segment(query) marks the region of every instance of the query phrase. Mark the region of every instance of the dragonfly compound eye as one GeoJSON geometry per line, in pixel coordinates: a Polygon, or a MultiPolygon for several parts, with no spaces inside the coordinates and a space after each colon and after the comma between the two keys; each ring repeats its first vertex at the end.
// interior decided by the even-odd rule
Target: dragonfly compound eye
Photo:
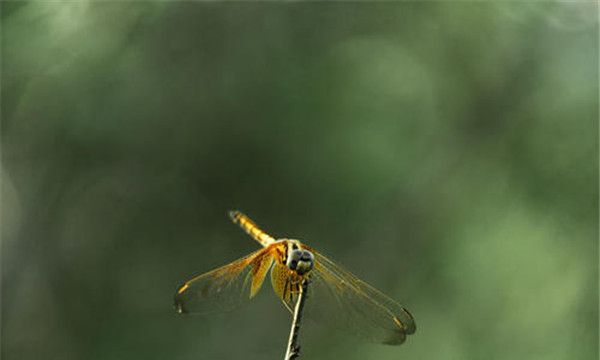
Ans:
{"type": "MultiPolygon", "coordinates": [[[[392,345],[398,345],[405,341],[406,337],[416,331],[415,319],[405,308],[382,293],[374,289],[315,250],[297,240],[284,238],[277,240],[263,231],[249,218],[238,211],[233,211],[230,215],[234,222],[262,245],[262,249],[222,267],[192,278],[179,287],[174,294],[175,308],[178,313],[205,314],[232,310],[252,298],[260,289],[271,266],[275,262],[271,275],[274,290],[288,308],[292,301],[303,298],[299,295],[309,281],[326,290],[313,300],[309,298],[309,304],[317,304],[323,311],[316,311],[323,314],[331,312],[338,313],[344,328],[369,340],[392,345]]],[[[295,335],[299,326],[298,317],[294,322],[291,337],[295,335]]],[[[293,348],[293,337],[287,353],[298,353],[293,348]]],[[[298,315],[303,302],[296,302],[298,315]]]]}
{"type": "Polygon", "coordinates": [[[289,254],[286,262],[286,266],[290,269],[295,271],[301,275],[311,270],[314,266],[314,258],[313,254],[309,251],[297,249],[292,249],[289,254]]]}
{"type": "Polygon", "coordinates": [[[287,267],[293,270],[295,270],[298,263],[301,260],[302,256],[302,250],[296,250],[298,249],[290,251],[290,252],[287,259],[286,264],[287,267]]]}
{"type": "Polygon", "coordinates": [[[300,258],[297,265],[295,269],[298,274],[302,275],[308,272],[313,269],[314,265],[314,258],[313,254],[309,251],[303,250],[305,251],[299,251],[300,255],[300,258]]]}
{"type": "Polygon", "coordinates": [[[302,253],[300,260],[305,261],[309,262],[314,263],[314,256],[311,251],[305,250],[302,253]]]}

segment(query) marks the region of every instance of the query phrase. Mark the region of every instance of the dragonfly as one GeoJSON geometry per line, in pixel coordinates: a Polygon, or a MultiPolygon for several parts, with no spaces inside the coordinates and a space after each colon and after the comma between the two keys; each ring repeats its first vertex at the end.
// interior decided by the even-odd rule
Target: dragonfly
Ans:
{"type": "Polygon", "coordinates": [[[341,329],[348,331],[373,342],[391,345],[399,345],[405,342],[407,336],[415,333],[416,327],[414,319],[407,309],[389,297],[357,277],[316,250],[298,240],[284,238],[276,239],[262,230],[246,215],[238,211],[229,211],[230,219],[261,245],[261,249],[229,264],[192,278],[181,285],[176,291],[174,298],[176,312],[183,314],[204,314],[230,311],[244,304],[255,296],[261,288],[270,270],[270,279],[273,290],[291,313],[302,288],[301,284],[307,280],[311,290],[305,306],[306,316],[315,320],[328,322],[341,329]]]}

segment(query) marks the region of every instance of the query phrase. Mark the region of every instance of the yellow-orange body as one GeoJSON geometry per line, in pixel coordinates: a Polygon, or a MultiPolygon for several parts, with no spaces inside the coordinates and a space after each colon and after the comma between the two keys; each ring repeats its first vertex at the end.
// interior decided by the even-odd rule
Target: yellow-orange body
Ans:
{"type": "Polygon", "coordinates": [[[202,313],[232,310],[247,300],[253,298],[263,285],[267,272],[271,270],[271,283],[274,291],[291,312],[304,279],[310,281],[312,291],[311,300],[307,303],[314,309],[313,313],[320,319],[333,319],[337,326],[351,330],[375,341],[394,345],[401,344],[409,334],[414,333],[416,328],[411,314],[403,307],[310,247],[297,240],[287,239],[276,240],[258,227],[250,218],[238,211],[231,211],[230,215],[231,219],[264,247],[260,250],[230,264],[193,278],[179,287],[175,295],[175,305],[178,313],[202,313]]]}

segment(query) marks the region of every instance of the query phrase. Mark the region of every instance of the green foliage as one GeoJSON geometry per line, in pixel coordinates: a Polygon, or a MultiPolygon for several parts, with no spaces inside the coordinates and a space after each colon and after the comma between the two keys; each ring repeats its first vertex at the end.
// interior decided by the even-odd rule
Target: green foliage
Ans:
{"type": "Polygon", "coordinates": [[[598,349],[598,45],[597,5],[592,2],[561,3],[397,2],[353,3],[40,2],[2,2],[2,311],[2,359],[281,359],[290,325],[287,312],[266,287],[249,307],[221,316],[180,318],[171,309],[172,293],[183,279],[239,258],[258,247],[225,216],[228,209],[242,209],[274,236],[298,238],[321,250],[405,305],[416,318],[418,331],[400,348],[363,344],[309,322],[302,329],[303,357],[310,359],[597,359],[598,349]]]}

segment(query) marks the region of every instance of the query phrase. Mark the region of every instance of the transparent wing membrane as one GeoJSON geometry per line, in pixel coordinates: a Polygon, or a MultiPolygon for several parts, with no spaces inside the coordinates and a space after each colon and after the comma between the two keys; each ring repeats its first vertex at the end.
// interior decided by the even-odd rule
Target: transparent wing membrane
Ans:
{"type": "Polygon", "coordinates": [[[204,314],[208,313],[230,311],[240,306],[252,298],[259,290],[273,260],[270,248],[264,248],[232,263],[196,277],[181,285],[175,295],[175,307],[179,313],[189,313],[204,314]]]}
{"type": "Polygon", "coordinates": [[[294,307],[301,289],[302,280],[307,277],[310,281],[305,309],[306,316],[318,322],[326,322],[338,328],[375,342],[393,345],[398,345],[404,342],[407,335],[414,334],[416,327],[412,315],[401,305],[355,276],[320,253],[296,240],[282,239],[277,241],[263,231],[245,215],[237,211],[231,211],[230,215],[233,221],[261,244],[264,248],[232,263],[196,277],[183,284],[175,293],[175,307],[179,313],[207,313],[229,311],[241,306],[253,297],[260,289],[269,270],[273,290],[291,313],[294,307]],[[299,250],[312,252],[314,259],[314,268],[308,272],[297,272],[296,265],[286,266],[286,261],[294,262],[294,256],[299,250]]]}
{"type": "Polygon", "coordinates": [[[307,316],[321,322],[327,322],[343,330],[348,331],[374,342],[392,345],[398,345],[404,342],[407,335],[414,333],[416,329],[414,321],[409,312],[399,304],[316,251],[312,250],[315,254],[316,266],[311,275],[311,282],[309,286],[309,299],[306,303],[307,316]]]}

